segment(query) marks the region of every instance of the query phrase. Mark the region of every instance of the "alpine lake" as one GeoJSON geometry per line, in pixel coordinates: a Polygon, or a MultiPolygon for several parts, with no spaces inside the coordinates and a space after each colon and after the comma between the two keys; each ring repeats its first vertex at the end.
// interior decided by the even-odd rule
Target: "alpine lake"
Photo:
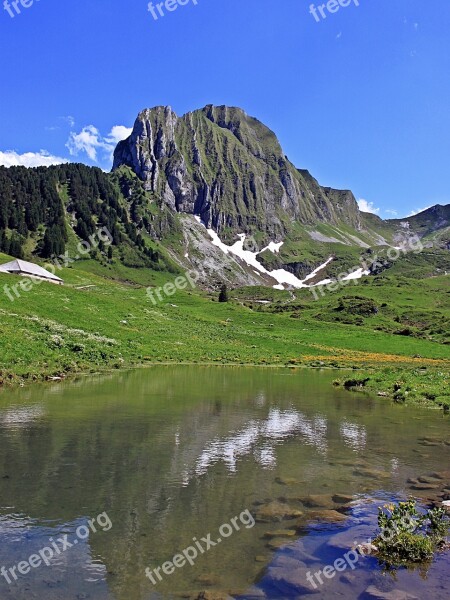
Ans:
{"type": "Polygon", "coordinates": [[[0,391],[0,566],[4,567],[0,582],[0,600],[145,600],[161,598],[247,599],[318,598],[450,598],[447,586],[450,552],[439,554],[429,566],[386,573],[375,556],[361,556],[357,562],[311,586],[306,574],[320,572],[355,546],[377,536],[377,506],[414,496],[424,505],[450,491],[450,417],[441,412],[393,404],[384,398],[348,392],[331,384],[338,374],[329,370],[285,369],[242,367],[160,366],[0,391]],[[40,562],[33,555],[49,557],[40,562]]]}

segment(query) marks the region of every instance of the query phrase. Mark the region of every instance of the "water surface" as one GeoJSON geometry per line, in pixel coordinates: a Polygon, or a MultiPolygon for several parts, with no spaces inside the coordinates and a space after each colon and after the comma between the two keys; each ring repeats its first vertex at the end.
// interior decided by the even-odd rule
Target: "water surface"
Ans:
{"type": "MultiPolygon", "coordinates": [[[[298,500],[310,494],[344,494],[364,498],[396,497],[406,492],[408,478],[450,467],[449,420],[440,413],[396,406],[383,399],[346,392],[330,385],[337,374],[327,371],[180,366],[160,367],[54,384],[0,391],[0,565],[10,568],[65,534],[75,540],[77,528],[106,511],[113,527],[100,529],[52,560],[51,565],[33,569],[10,585],[0,577],[0,598],[135,600],[185,595],[195,598],[203,589],[216,589],[248,598],[255,584],[270,597],[291,597],[290,592],[275,591],[267,579],[267,565],[293,548],[275,550],[280,540],[266,538],[275,529],[295,527],[320,556],[317,531],[310,529],[310,508],[298,500]],[[244,526],[197,559],[194,566],[181,567],[154,586],[145,576],[145,567],[156,568],[209,533],[217,540],[219,527],[248,510],[255,516],[259,509],[274,500],[304,513],[300,518],[280,523],[257,523],[253,528],[244,526]]],[[[370,580],[373,563],[358,568],[358,584],[340,593],[341,597],[355,598],[370,580]]],[[[326,540],[353,522],[319,528],[326,540]]],[[[426,585],[441,585],[439,568],[426,585]]],[[[332,592],[320,591],[322,597],[333,597],[332,592]]]]}

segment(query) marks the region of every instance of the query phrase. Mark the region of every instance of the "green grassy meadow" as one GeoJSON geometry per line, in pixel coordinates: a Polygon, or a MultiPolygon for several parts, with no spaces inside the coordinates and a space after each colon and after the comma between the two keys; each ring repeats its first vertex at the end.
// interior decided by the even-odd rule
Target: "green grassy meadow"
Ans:
{"type": "MultiPolygon", "coordinates": [[[[4,285],[16,285],[21,279],[8,275],[0,275],[0,383],[12,383],[156,363],[193,363],[284,366],[344,367],[369,372],[372,383],[365,387],[393,396],[398,390],[391,389],[402,376],[410,390],[405,399],[443,404],[448,400],[450,353],[448,326],[450,319],[450,278],[445,276],[416,281],[412,279],[367,278],[356,286],[352,284],[315,300],[308,289],[293,293],[257,288],[230,290],[228,303],[217,303],[217,295],[189,288],[154,304],[146,294],[147,286],[157,287],[174,280],[175,275],[143,269],[132,269],[115,262],[107,266],[87,259],[56,273],[66,282],[63,287],[41,282],[12,302],[4,292],[4,285]],[[396,382],[389,374],[396,373],[396,382]]],[[[0,254],[0,263],[9,258],[0,254]]]]}

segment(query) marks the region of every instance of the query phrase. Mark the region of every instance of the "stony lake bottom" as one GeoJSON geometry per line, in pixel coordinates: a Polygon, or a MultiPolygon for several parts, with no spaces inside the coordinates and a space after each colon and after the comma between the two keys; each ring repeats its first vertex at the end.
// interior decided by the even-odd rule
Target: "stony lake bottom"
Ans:
{"type": "Polygon", "coordinates": [[[0,577],[0,600],[45,599],[146,600],[156,598],[296,598],[310,595],[317,598],[376,598],[400,589],[410,598],[450,598],[447,586],[450,553],[441,554],[427,569],[384,574],[375,557],[366,557],[311,591],[305,573],[317,572],[358,544],[376,535],[376,506],[412,495],[424,500],[450,485],[450,419],[441,412],[395,405],[383,398],[346,392],[331,385],[336,374],[330,371],[225,367],[163,366],[51,384],[0,390],[0,566],[10,569],[66,535],[72,545],[17,579],[0,577]],[[152,582],[144,571],[160,567],[207,536],[216,543],[193,560],[152,582]],[[90,527],[88,522],[105,513],[110,525],[90,527]],[[89,528],[89,536],[76,535],[89,528]]]}

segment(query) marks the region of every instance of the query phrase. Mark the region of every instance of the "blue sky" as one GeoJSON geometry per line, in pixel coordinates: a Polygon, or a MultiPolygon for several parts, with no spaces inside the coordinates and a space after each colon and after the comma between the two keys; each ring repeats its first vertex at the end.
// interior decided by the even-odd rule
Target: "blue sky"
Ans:
{"type": "Polygon", "coordinates": [[[170,104],[179,115],[210,103],[239,106],[271,127],[277,134],[287,155],[298,167],[307,168],[324,185],[350,189],[384,216],[403,216],[429,205],[450,203],[448,179],[450,156],[450,3],[446,0],[349,0],[351,4],[317,21],[310,12],[311,0],[194,0],[155,20],[148,10],[148,0],[22,0],[30,5],[11,17],[0,0],[1,93],[0,98],[0,164],[46,164],[56,157],[109,168],[111,149],[132,125],[138,112],[145,107],[170,104]]]}

